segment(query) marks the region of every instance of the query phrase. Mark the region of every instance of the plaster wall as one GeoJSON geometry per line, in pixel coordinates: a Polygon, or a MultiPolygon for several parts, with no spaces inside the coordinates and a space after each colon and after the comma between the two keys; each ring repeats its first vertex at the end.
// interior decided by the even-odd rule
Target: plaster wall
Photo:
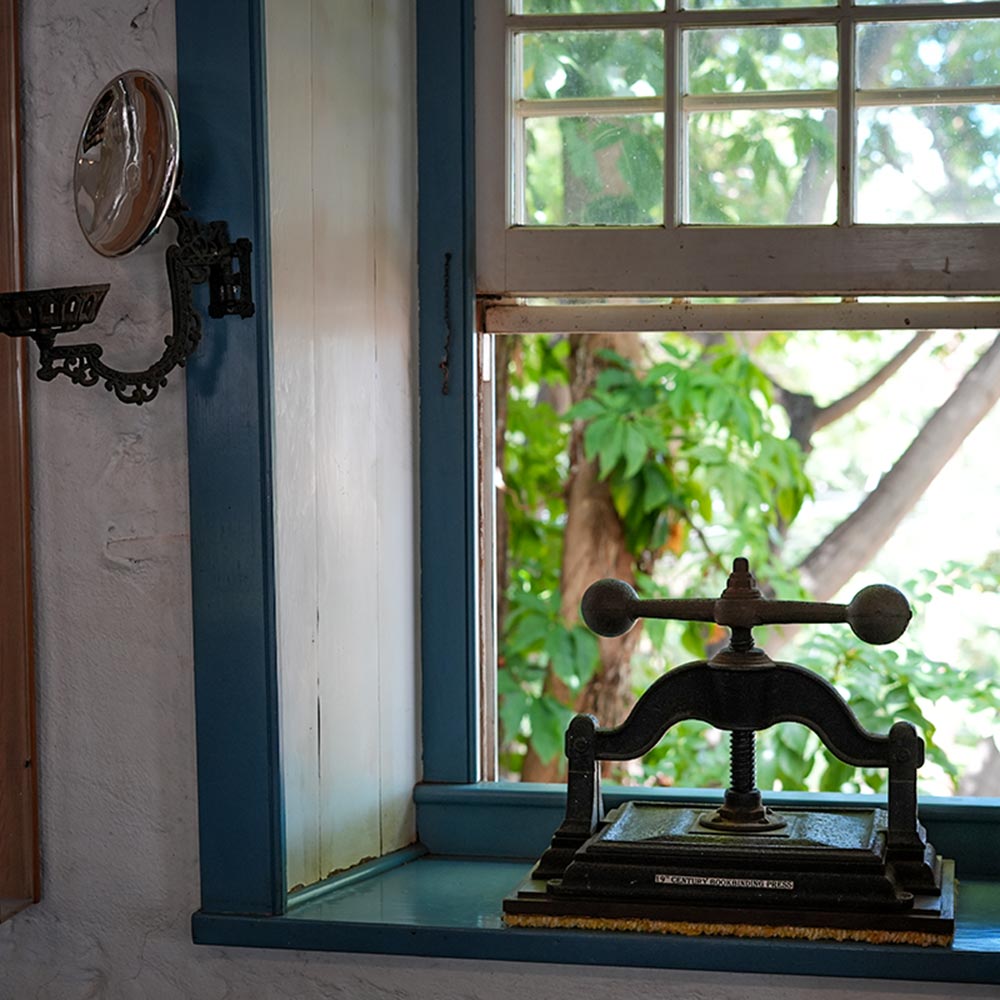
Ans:
{"type": "MultiPolygon", "coordinates": [[[[207,948],[191,945],[187,920],[198,904],[195,785],[184,395],[180,377],[147,408],[123,407],[100,389],[34,382],[31,386],[43,872],[43,901],[0,927],[0,1000],[252,1000],[278,997],[419,1000],[600,997],[606,1000],[830,1000],[834,998],[983,998],[996,995],[994,988],[541,966],[207,948]]],[[[98,88],[120,70],[142,65],[174,84],[174,29],[172,0],[34,0],[23,5],[24,111],[29,285],[112,281],[98,330],[113,363],[142,366],[169,329],[168,301],[158,242],[123,262],[107,262],[90,252],[77,230],[70,193],[70,166],[79,124],[98,88]]],[[[350,47],[351,38],[334,36],[334,45],[350,47]]]]}

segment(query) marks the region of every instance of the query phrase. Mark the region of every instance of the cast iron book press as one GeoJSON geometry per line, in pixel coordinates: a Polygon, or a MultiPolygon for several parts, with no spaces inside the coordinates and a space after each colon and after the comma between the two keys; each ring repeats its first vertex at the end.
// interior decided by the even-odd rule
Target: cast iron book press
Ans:
{"type": "Polygon", "coordinates": [[[517,926],[576,927],[692,934],[820,938],[929,945],[949,945],[954,934],[955,864],[938,856],[917,817],[916,774],[924,759],[924,743],[910,723],[897,721],[885,736],[866,731],[833,685],[798,664],[774,661],[753,642],[754,625],[847,622],[858,637],[873,645],[890,643],[903,634],[912,614],[902,593],[884,584],[863,588],[848,605],[764,599],[745,560],[738,558],[720,599],[640,600],[630,586],[618,580],[598,580],[584,595],[581,612],[588,626],[602,637],[624,634],[641,617],[718,623],[731,629],[730,643],[710,659],[688,663],[667,672],[649,687],[620,726],[603,729],[591,715],[577,715],[568,728],[565,745],[568,764],[566,817],[530,875],[503,904],[505,922],[517,926]],[[600,762],[633,760],[650,751],[671,726],[692,718],[731,733],[731,784],[718,808],[634,801],[605,814],[600,791],[600,762]],[[837,758],[852,766],[888,768],[887,805],[770,809],[755,786],[754,734],[784,721],[808,725],[837,758]]]}

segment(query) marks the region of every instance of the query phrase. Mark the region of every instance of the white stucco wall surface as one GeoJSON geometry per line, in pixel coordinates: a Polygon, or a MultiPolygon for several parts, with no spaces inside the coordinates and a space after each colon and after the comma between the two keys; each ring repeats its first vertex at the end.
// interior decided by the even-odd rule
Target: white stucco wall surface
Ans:
{"type": "MultiPolygon", "coordinates": [[[[184,399],[182,380],[178,376],[153,404],[140,408],[122,406],[100,388],[81,389],[64,381],[31,386],[43,877],[43,901],[0,927],[0,1000],[255,1000],[259,998],[344,998],[348,1000],[577,1000],[581,996],[618,1000],[802,1000],[996,997],[993,987],[725,975],[278,952],[196,947],[190,941],[189,916],[198,906],[198,888],[184,399]]],[[[158,353],[170,322],[162,257],[165,235],[125,261],[106,262],[89,249],[77,229],[69,185],[78,126],[98,89],[121,70],[144,66],[174,85],[173,0],[34,0],[23,5],[24,111],[29,285],[36,287],[110,280],[113,286],[95,330],[111,363],[141,368],[158,353]]]]}

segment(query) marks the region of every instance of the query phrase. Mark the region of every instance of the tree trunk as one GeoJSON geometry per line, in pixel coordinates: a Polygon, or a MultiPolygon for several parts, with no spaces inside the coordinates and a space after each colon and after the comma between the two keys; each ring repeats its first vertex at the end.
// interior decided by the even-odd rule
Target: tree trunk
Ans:
{"type": "MultiPolygon", "coordinates": [[[[579,620],[579,603],[586,588],[598,578],[613,577],[635,582],[635,561],[626,548],[623,529],[606,482],[599,479],[597,465],[586,458],[583,443],[584,423],[577,420],[572,430],[570,444],[570,475],[567,487],[567,513],[561,572],[561,615],[568,624],[579,620]]],[[[600,665],[590,682],[575,695],[551,671],[545,680],[545,692],[579,712],[592,712],[604,726],[618,724],[627,712],[630,700],[630,660],[642,630],[638,626],[622,637],[599,639],[600,665]]],[[[637,363],[641,360],[642,348],[639,335],[578,335],[571,338],[571,388],[573,403],[589,396],[604,365],[597,355],[603,349],[611,349],[637,363]]],[[[559,781],[564,775],[564,761],[561,756],[543,763],[533,749],[529,749],[522,771],[522,780],[534,782],[559,781]]]]}
{"type": "Polygon", "coordinates": [[[965,376],[948,399],[929,419],[912,443],[858,508],[813,549],[799,565],[804,584],[816,600],[829,600],[858,571],[863,568],[886,541],[972,431],[1000,399],[1000,340],[1000,335],[965,376]]]}

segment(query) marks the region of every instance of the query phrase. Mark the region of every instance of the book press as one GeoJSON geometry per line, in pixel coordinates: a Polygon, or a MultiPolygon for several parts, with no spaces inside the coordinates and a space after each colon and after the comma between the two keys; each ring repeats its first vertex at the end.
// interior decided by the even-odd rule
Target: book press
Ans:
{"type": "Polygon", "coordinates": [[[566,816],[526,880],[503,903],[504,921],[511,926],[558,927],[754,937],[822,939],[947,946],[953,939],[956,887],[954,862],[938,856],[917,816],[917,772],[924,760],[924,743],[910,722],[896,721],[885,735],[867,731],[832,684],[799,664],[772,660],[753,640],[755,626],[846,623],[863,642],[881,646],[901,637],[912,615],[907,601],[899,591],[883,583],[863,588],[848,605],[767,599],[758,587],[746,559],[738,558],[720,598],[640,600],[629,584],[608,578],[592,584],[580,606],[585,623],[600,636],[624,635],[640,617],[714,623],[730,630],[729,643],[708,659],[686,663],[663,674],[640,696],[623,724],[605,729],[590,715],[575,716],[564,741],[568,766],[566,816]],[[657,801],[632,801],[605,813],[600,790],[601,762],[634,760],[649,752],[672,726],[684,720],[699,720],[730,733],[730,780],[718,808],[657,801]],[[854,767],[883,768],[888,771],[888,795],[865,805],[770,808],[755,785],[755,733],[788,721],[808,726],[836,758],[854,767]]]}

